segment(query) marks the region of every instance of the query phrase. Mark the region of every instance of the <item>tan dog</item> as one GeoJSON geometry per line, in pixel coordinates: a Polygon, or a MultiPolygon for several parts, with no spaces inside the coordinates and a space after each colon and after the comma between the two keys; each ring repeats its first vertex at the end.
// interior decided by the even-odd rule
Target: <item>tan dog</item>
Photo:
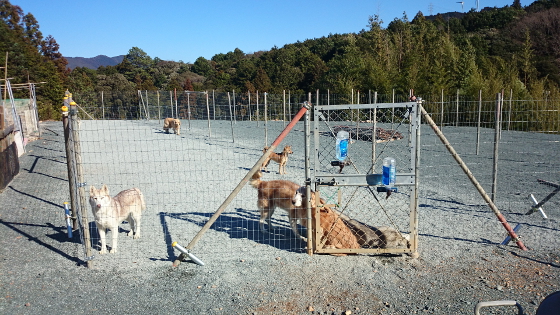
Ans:
{"type": "Polygon", "coordinates": [[[146,209],[144,197],[139,188],[134,188],[122,191],[114,197],[110,197],[107,185],[103,185],[101,189],[97,189],[93,186],[90,187],[90,196],[89,200],[98,230],[101,242],[101,247],[100,254],[106,254],[106,230],[110,229],[112,233],[112,246],[109,253],[117,253],[117,242],[119,225],[123,220],[127,220],[130,224],[131,228],[127,235],[137,239],[140,237],[140,224],[142,211],[146,209]]]}
{"type": "MultiPolygon", "coordinates": [[[[393,248],[406,247],[409,245],[410,235],[403,234],[394,228],[386,226],[375,227],[371,227],[351,218],[346,215],[324,205],[324,207],[329,209],[325,215],[323,209],[320,209],[320,216],[321,227],[325,230],[323,220],[333,221],[333,218],[338,217],[339,221],[343,221],[345,225],[354,235],[360,247],[367,248],[393,248]]],[[[307,201],[306,194],[306,187],[302,185],[296,192],[293,199],[294,206],[299,206],[307,201]]],[[[347,238],[345,235],[341,238],[345,241],[337,241],[341,244],[347,241],[346,246],[355,246],[352,238],[347,238]]],[[[354,247],[337,247],[332,240],[327,240],[326,245],[333,245],[337,248],[356,248],[354,247]]],[[[311,201],[312,206],[315,207],[315,194],[312,190],[311,201]]],[[[336,227],[332,230],[340,230],[347,234],[347,230],[341,227],[336,227]]],[[[325,202],[321,197],[320,201],[323,206],[325,202]]]]}
{"type": "MultiPolygon", "coordinates": [[[[264,161],[261,169],[267,171],[267,168],[271,160],[274,161],[279,164],[279,174],[287,174],[286,169],[285,169],[288,159],[289,154],[293,154],[293,152],[290,145],[286,145],[281,153],[278,153],[272,152],[266,160],[264,161]]],[[[264,146],[263,153],[267,151],[270,147],[265,147],[264,146]]]]}
{"type": "Polygon", "coordinates": [[[166,133],[169,133],[169,129],[173,129],[175,134],[180,135],[180,132],[181,122],[179,119],[169,118],[165,118],[163,128],[166,133]]]}
{"type": "Polygon", "coordinates": [[[304,221],[306,224],[306,208],[296,207],[292,204],[292,198],[300,185],[290,181],[284,180],[261,181],[261,171],[256,171],[249,184],[258,190],[258,200],[257,205],[260,210],[260,230],[264,232],[264,221],[266,220],[268,224],[268,230],[273,229],[271,222],[271,218],[276,207],[282,208],[288,212],[291,227],[295,235],[304,240],[306,240],[306,238],[300,235],[297,228],[297,220],[304,221]]]}
{"type": "MultiPolygon", "coordinates": [[[[356,249],[361,247],[356,236],[350,228],[346,224],[344,220],[339,216],[338,212],[325,205],[326,201],[321,198],[320,201],[321,204],[319,209],[320,221],[319,219],[320,225],[318,229],[322,235],[321,242],[324,244],[325,248],[348,249],[356,249]]],[[[301,186],[294,194],[292,202],[295,207],[302,207],[307,210],[306,186],[301,186]]],[[[311,199],[312,217],[316,219],[316,197],[313,191],[311,193],[311,199]]],[[[339,254],[331,254],[335,256],[345,256],[346,254],[341,253],[339,254]]],[[[316,223],[314,219],[312,223],[316,223]]]]}

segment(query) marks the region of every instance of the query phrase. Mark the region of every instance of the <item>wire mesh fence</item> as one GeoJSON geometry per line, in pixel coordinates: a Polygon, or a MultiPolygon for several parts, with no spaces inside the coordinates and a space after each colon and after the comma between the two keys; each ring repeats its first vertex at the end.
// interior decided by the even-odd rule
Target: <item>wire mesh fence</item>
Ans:
{"type": "MultiPolygon", "coordinates": [[[[104,94],[101,107],[99,97],[75,94],[74,98],[78,103],[77,114],[83,182],[76,182],[76,186],[82,186],[86,197],[91,185],[98,189],[107,184],[111,196],[136,186],[145,196],[146,207],[141,218],[141,236],[137,239],[125,235],[130,229],[130,224],[121,224],[118,235],[119,253],[100,255],[100,239],[89,201],[82,202],[96,265],[111,266],[118,260],[135,261],[170,260],[177,255],[171,245],[174,241],[184,244],[191,240],[228,195],[262,155],[264,146],[270,145],[305,100],[315,105],[356,104],[373,104],[385,101],[406,102],[409,97],[370,93],[359,95],[306,95],[239,93],[178,93],[141,91],[126,102],[122,94],[115,97],[104,94]],[[180,135],[164,133],[162,119],[175,116],[182,121],[180,135]]],[[[496,124],[496,100],[446,100],[426,98],[423,104],[485,189],[492,193],[495,203],[516,224],[538,219],[538,214],[524,215],[533,206],[529,193],[541,200],[551,192],[550,186],[539,184],[538,179],[556,183],[560,181],[558,135],[559,118],[558,101],[501,101],[501,123],[496,124]]],[[[478,242],[499,242],[505,235],[504,229],[488,210],[484,201],[428,126],[421,125],[419,147],[419,236],[430,238],[423,230],[437,229],[440,237],[472,237],[478,242]]],[[[413,161],[410,144],[412,140],[407,108],[391,108],[335,111],[324,108],[321,123],[335,131],[345,129],[352,133],[354,153],[362,151],[366,157],[352,158],[353,164],[344,166],[345,174],[380,174],[380,152],[399,156],[397,172],[410,172],[413,161]]],[[[278,208],[271,220],[276,229],[269,233],[260,231],[256,188],[246,185],[197,246],[196,253],[202,260],[216,253],[291,251],[303,253],[307,244],[293,234],[287,212],[278,208]]],[[[319,191],[330,205],[345,199],[348,213],[357,220],[376,226],[394,226],[396,230],[410,233],[410,196],[414,191],[404,186],[388,198],[364,187],[342,191],[326,186],[319,191]],[[368,212],[374,204],[387,213],[368,212]]],[[[284,179],[305,185],[304,125],[299,121],[280,146],[291,145],[294,153],[289,156],[286,175],[279,175],[274,162],[263,175],[263,180],[284,179]]],[[[334,137],[322,133],[331,132],[328,128],[317,132],[322,144],[314,154],[319,161],[314,170],[338,175],[341,166],[333,166],[334,137]]],[[[545,230],[528,223],[525,234],[546,239],[545,246],[558,246],[557,229],[547,222],[545,230]]],[[[558,199],[552,197],[544,207],[551,217],[557,217],[558,199]]]]}
{"type": "Polygon", "coordinates": [[[380,103],[368,105],[338,105],[318,106],[315,110],[315,168],[316,186],[328,204],[334,204],[338,210],[350,219],[361,223],[361,232],[357,240],[360,245],[358,252],[415,252],[417,224],[416,159],[418,152],[416,131],[418,131],[417,102],[407,103],[380,103]],[[385,187],[381,179],[383,158],[393,157],[397,162],[397,176],[395,185],[385,187]],[[341,162],[335,151],[337,134],[345,131],[349,134],[348,157],[341,162]]]}

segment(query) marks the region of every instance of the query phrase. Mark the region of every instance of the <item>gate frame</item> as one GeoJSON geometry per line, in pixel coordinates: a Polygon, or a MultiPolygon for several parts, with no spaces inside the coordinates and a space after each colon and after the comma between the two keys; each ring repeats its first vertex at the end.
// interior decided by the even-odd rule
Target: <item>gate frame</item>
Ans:
{"type": "MultiPolygon", "coordinates": [[[[319,204],[320,193],[318,189],[322,186],[365,186],[369,187],[382,185],[382,174],[338,174],[318,175],[317,171],[321,166],[319,161],[320,135],[319,123],[329,123],[324,118],[321,111],[364,109],[373,109],[375,114],[377,109],[392,108],[409,108],[409,145],[412,149],[410,161],[412,172],[408,173],[396,173],[396,186],[412,186],[409,205],[410,211],[409,217],[410,225],[408,248],[371,248],[345,249],[321,248],[320,236],[316,230],[312,236],[312,252],[317,253],[337,254],[346,253],[394,253],[399,254],[406,253],[415,258],[419,257],[418,250],[418,190],[420,147],[420,130],[421,122],[420,107],[423,100],[418,100],[414,102],[392,103],[358,104],[334,105],[316,105],[313,109],[314,119],[313,136],[314,148],[313,155],[309,156],[307,149],[305,159],[310,161],[315,166],[306,181],[308,191],[313,187],[316,192],[317,204],[319,204]]],[[[375,134],[377,119],[374,113],[372,141],[372,164],[376,162],[375,151],[375,134]]],[[[306,147],[310,147],[311,132],[306,129],[306,147]]],[[[308,209],[308,224],[312,225],[311,211],[318,211],[318,209],[308,209]]],[[[319,215],[316,215],[316,226],[319,226],[319,215]]],[[[335,137],[333,129],[330,134],[335,137]]],[[[308,192],[308,198],[312,198],[308,192]]]]}

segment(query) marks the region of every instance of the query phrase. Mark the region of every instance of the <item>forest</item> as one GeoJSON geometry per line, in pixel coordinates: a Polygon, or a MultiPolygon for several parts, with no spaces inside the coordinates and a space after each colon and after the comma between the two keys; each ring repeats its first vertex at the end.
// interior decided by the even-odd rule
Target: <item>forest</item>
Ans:
{"type": "MultiPolygon", "coordinates": [[[[265,51],[246,53],[239,49],[214,55],[210,60],[200,57],[193,63],[169,61],[147,55],[140,47],[132,47],[119,65],[95,69],[81,68],[69,69],[54,36],[43,37],[35,18],[7,0],[0,0],[0,64],[4,65],[7,59],[7,76],[12,83],[41,82],[36,92],[40,119],[59,119],[61,99],[66,89],[73,93],[118,92],[124,95],[137,95],[137,90],[158,91],[219,91],[257,92],[303,94],[317,90],[349,95],[352,91],[375,91],[380,94],[407,94],[410,89],[423,96],[438,95],[442,93],[478,96],[480,91],[490,99],[499,90],[511,91],[513,99],[542,99],[546,93],[548,99],[560,99],[560,0],[538,0],[525,7],[516,0],[510,5],[500,8],[485,8],[479,11],[472,10],[464,14],[425,16],[420,12],[410,19],[406,14],[387,23],[374,14],[364,24],[365,28],[354,33],[333,34],[288,44],[265,51]]],[[[26,90],[15,90],[15,98],[27,98],[26,90]]]]}

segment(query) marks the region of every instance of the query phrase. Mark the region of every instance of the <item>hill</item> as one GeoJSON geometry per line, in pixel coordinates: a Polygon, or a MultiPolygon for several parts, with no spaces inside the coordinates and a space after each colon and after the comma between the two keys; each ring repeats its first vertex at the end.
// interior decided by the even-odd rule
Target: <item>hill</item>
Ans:
{"type": "Polygon", "coordinates": [[[104,55],[100,55],[91,58],[77,57],[64,57],[67,59],[68,63],[67,67],[71,69],[78,67],[84,67],[96,70],[99,66],[114,66],[120,63],[124,59],[124,55],[117,56],[113,57],[109,57],[104,55]]]}

